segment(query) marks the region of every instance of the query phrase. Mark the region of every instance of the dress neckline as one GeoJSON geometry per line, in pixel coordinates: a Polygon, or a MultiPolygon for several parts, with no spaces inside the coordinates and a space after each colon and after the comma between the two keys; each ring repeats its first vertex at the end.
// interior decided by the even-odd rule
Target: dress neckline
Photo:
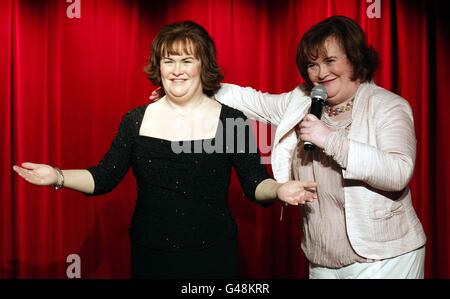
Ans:
{"type": "Polygon", "coordinates": [[[348,127],[352,122],[352,116],[351,114],[346,118],[336,121],[334,120],[325,113],[324,113],[322,118],[321,119],[324,123],[332,127],[332,128],[339,129],[348,127]]]}
{"type": "Polygon", "coordinates": [[[219,132],[220,126],[221,128],[220,123],[223,119],[224,115],[224,105],[219,102],[221,106],[217,125],[216,130],[214,137],[210,138],[197,139],[185,140],[171,140],[152,136],[144,135],[139,134],[143,119],[145,115],[145,113],[147,109],[150,104],[148,104],[145,108],[139,123],[138,128],[138,137],[140,138],[147,139],[151,139],[166,143],[170,143],[191,142],[199,142],[210,141],[215,140],[219,132]]]}

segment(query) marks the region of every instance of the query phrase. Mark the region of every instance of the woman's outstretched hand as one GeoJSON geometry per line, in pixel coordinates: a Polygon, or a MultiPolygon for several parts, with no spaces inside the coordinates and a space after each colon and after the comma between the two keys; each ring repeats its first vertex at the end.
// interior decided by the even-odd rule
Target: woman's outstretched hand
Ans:
{"type": "Polygon", "coordinates": [[[305,204],[306,202],[310,202],[318,198],[316,191],[317,183],[312,181],[303,182],[301,181],[288,181],[280,186],[277,191],[277,195],[280,200],[291,205],[305,204]]]}
{"type": "Polygon", "coordinates": [[[19,174],[23,178],[27,181],[33,184],[38,185],[45,186],[52,185],[57,183],[58,177],[57,172],[52,166],[44,164],[38,164],[27,162],[21,164],[21,167],[14,165],[13,170],[19,174]]]}

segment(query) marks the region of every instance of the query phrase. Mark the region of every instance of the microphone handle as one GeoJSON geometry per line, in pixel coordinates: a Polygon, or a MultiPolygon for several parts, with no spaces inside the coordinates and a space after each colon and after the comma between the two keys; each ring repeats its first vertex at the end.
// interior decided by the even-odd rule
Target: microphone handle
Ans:
{"type": "MultiPolygon", "coordinates": [[[[323,99],[319,98],[312,98],[310,113],[314,115],[319,119],[321,118],[324,101],[323,99]]],[[[307,141],[305,142],[304,143],[304,150],[309,151],[311,151],[315,149],[315,145],[312,143],[307,141]]]]}
{"type": "Polygon", "coordinates": [[[315,145],[312,143],[307,141],[305,142],[304,143],[304,150],[309,151],[311,151],[315,149],[315,145]]]}

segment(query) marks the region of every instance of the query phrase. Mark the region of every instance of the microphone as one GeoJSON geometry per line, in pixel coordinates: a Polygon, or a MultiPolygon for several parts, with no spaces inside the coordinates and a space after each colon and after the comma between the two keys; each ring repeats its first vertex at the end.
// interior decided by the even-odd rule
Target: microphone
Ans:
{"type": "MultiPolygon", "coordinates": [[[[323,106],[328,96],[327,97],[327,92],[325,88],[321,85],[316,85],[318,86],[313,87],[311,93],[311,106],[310,113],[314,115],[319,119],[321,118],[323,106]]],[[[314,150],[315,146],[313,143],[307,141],[305,142],[304,143],[304,150],[308,150],[309,151],[314,150]]]]}

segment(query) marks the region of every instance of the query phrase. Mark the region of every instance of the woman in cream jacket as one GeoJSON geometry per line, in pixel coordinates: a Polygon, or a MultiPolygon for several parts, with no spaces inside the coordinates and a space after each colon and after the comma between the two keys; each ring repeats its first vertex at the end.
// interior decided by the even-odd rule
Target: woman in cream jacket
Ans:
{"type": "Polygon", "coordinates": [[[376,52],[368,46],[362,29],[352,20],[346,17],[333,16],[313,26],[302,38],[297,51],[297,65],[305,81],[304,85],[284,94],[272,95],[225,83],[216,96],[219,101],[244,112],[248,117],[277,125],[271,159],[274,176],[280,183],[291,179],[316,181],[319,200],[302,205],[303,250],[310,263],[310,278],[424,278],[425,235],[422,226],[414,210],[408,185],[412,176],[415,162],[416,144],[412,111],[407,101],[395,94],[376,85],[372,80],[378,61],[376,52]],[[308,113],[311,102],[309,96],[312,87],[319,84],[326,88],[328,97],[321,120],[308,113]],[[304,151],[303,144],[306,140],[316,145],[314,151],[304,151]]]}

